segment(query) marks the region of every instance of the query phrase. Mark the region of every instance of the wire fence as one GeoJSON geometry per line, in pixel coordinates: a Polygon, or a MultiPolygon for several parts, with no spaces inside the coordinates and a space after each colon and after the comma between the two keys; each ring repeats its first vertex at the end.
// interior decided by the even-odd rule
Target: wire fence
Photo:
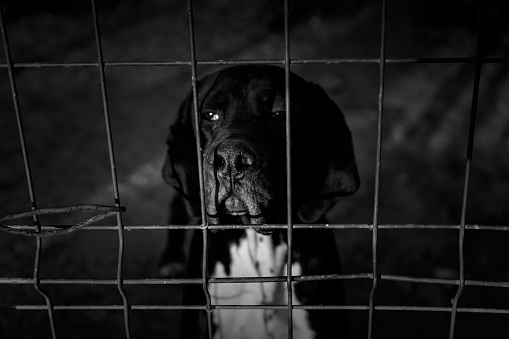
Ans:
{"type": "Polygon", "coordinates": [[[35,260],[32,278],[10,278],[0,277],[0,285],[31,285],[45,299],[45,305],[0,305],[2,310],[42,310],[47,312],[53,338],[57,338],[58,323],[54,314],[54,310],[122,310],[125,327],[125,338],[131,338],[131,310],[176,310],[197,309],[207,311],[209,332],[212,333],[212,310],[225,308],[232,309],[261,308],[288,309],[289,326],[288,337],[292,337],[292,309],[342,309],[354,311],[367,311],[368,324],[367,337],[371,339],[376,331],[374,324],[375,313],[383,311],[438,312],[450,314],[449,338],[455,338],[457,313],[500,314],[509,314],[509,309],[458,307],[465,286],[509,288],[509,281],[495,281],[471,280],[465,278],[464,238],[466,231],[509,231],[509,226],[477,225],[466,224],[466,218],[480,78],[483,63],[509,63],[509,58],[499,57],[483,58],[483,29],[486,16],[486,3],[482,2],[479,11],[478,37],[475,58],[422,58],[386,59],[386,48],[387,0],[382,0],[380,36],[380,56],[375,59],[292,59],[290,53],[289,0],[284,0],[284,59],[246,60],[197,60],[195,48],[193,5],[191,0],[186,1],[189,27],[190,59],[143,62],[106,62],[103,57],[100,29],[95,1],[91,0],[91,9],[94,25],[97,60],[89,62],[51,63],[16,63],[12,60],[8,35],[3,13],[0,6],[0,24],[6,63],[0,66],[8,71],[24,163],[31,205],[30,212],[0,216],[1,222],[29,217],[33,218],[33,225],[14,225],[0,224],[0,230],[7,232],[36,238],[35,260]],[[198,115],[197,85],[197,65],[231,65],[235,64],[284,64],[286,83],[285,99],[287,113],[286,130],[287,152],[287,197],[288,201],[287,224],[281,225],[248,226],[244,225],[207,225],[205,215],[202,166],[201,161],[198,118],[195,119],[202,205],[202,225],[123,225],[122,214],[125,210],[120,201],[105,73],[105,67],[141,66],[182,66],[191,68],[194,114],[198,115]],[[409,64],[415,63],[469,63],[475,65],[469,129],[460,223],[452,225],[406,224],[379,224],[380,184],[383,144],[384,92],[385,68],[386,64],[409,64]],[[291,162],[290,97],[290,67],[295,64],[379,64],[379,78],[374,208],[372,224],[322,224],[316,225],[294,224],[292,218],[291,162]],[[97,68],[101,86],[102,102],[110,162],[114,204],[110,206],[88,204],[38,209],[32,181],[33,172],[30,163],[16,84],[15,70],[23,68],[55,68],[59,67],[88,67],[97,68]],[[259,278],[208,278],[207,273],[208,254],[206,249],[209,231],[217,229],[237,229],[267,227],[278,229],[286,229],[288,233],[287,275],[281,277],[259,278]],[[163,229],[191,229],[203,232],[203,263],[201,279],[125,279],[123,275],[124,259],[124,231],[146,231],[163,229]],[[455,279],[443,279],[381,274],[378,268],[379,229],[444,229],[458,231],[459,277],[455,279]],[[291,263],[292,230],[310,227],[337,229],[367,229],[372,231],[372,271],[367,273],[312,276],[292,276],[291,263]],[[66,234],[76,231],[116,231],[118,235],[117,275],[115,279],[40,279],[40,261],[44,238],[66,234]],[[338,305],[332,306],[292,305],[292,283],[296,281],[325,280],[371,280],[371,290],[368,305],[338,305]],[[406,306],[388,306],[376,305],[375,299],[380,281],[387,281],[456,286],[457,290],[450,307],[406,306]],[[288,294],[288,305],[214,305],[207,289],[208,284],[234,282],[286,282],[288,294]],[[206,298],[206,305],[131,305],[123,288],[127,285],[172,285],[201,284],[206,298]],[[115,285],[123,303],[118,305],[55,305],[44,289],[47,285],[84,285],[115,285]],[[93,210],[101,213],[74,225],[54,226],[40,225],[39,216],[43,214],[67,213],[81,210],[93,210]],[[110,216],[116,216],[116,225],[98,226],[91,224],[110,216]]]}

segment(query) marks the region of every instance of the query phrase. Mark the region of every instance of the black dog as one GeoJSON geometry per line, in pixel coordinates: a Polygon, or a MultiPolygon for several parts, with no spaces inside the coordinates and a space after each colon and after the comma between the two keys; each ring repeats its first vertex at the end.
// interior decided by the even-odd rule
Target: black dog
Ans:
{"type": "MultiPolygon", "coordinates": [[[[285,224],[287,219],[285,112],[285,74],[283,68],[271,66],[236,66],[211,74],[198,82],[199,126],[202,145],[205,203],[208,225],[234,224],[285,224]]],[[[291,97],[292,193],[293,223],[325,223],[325,214],[342,198],[357,191],[359,183],[350,133],[340,110],[320,87],[291,74],[290,83],[291,97]]],[[[287,230],[254,229],[221,231],[210,233],[208,268],[212,277],[286,276],[287,230]]],[[[178,224],[196,224],[201,222],[201,211],[192,94],[190,93],[179,109],[177,119],[170,128],[167,157],[163,169],[163,178],[179,192],[173,199],[170,223],[178,224]]],[[[214,338],[287,338],[287,309],[223,309],[213,310],[214,338]]],[[[341,273],[341,264],[331,229],[294,229],[292,245],[292,275],[321,275],[341,273]]],[[[208,287],[214,305],[284,305],[287,301],[286,284],[272,283],[212,284],[208,287]]],[[[345,332],[345,316],[341,311],[293,309],[293,338],[328,338],[345,332]]],[[[293,305],[340,305],[345,302],[341,282],[337,280],[293,282],[293,305]]],[[[176,275],[181,271],[184,260],[182,248],[183,231],[172,231],[163,261],[167,274],[176,275]]],[[[204,311],[183,311],[184,321],[182,338],[205,338],[207,330],[204,311]]],[[[201,277],[202,244],[200,232],[196,232],[191,244],[187,270],[188,277],[201,277]]],[[[202,305],[206,302],[200,285],[193,285],[185,290],[184,303],[202,305]]]]}

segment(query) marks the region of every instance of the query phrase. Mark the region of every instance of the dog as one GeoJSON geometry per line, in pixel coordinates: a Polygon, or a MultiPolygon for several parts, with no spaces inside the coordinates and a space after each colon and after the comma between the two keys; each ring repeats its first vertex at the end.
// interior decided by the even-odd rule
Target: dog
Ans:
{"type": "MultiPolygon", "coordinates": [[[[282,67],[263,65],[246,65],[229,67],[206,76],[197,83],[198,119],[203,167],[203,186],[207,225],[243,224],[255,226],[287,223],[286,115],[285,98],[285,71],[282,67]]],[[[293,223],[326,223],[326,214],[338,201],[354,193],[360,185],[350,132],[341,111],[321,87],[290,73],[292,216],[293,223]]],[[[287,230],[264,227],[224,230],[208,233],[208,271],[211,277],[259,277],[286,276],[288,247],[287,230]]],[[[177,190],[171,202],[170,224],[201,224],[201,204],[192,91],[179,107],[176,121],[170,126],[167,153],[162,172],[164,180],[177,190]]],[[[288,338],[288,312],[287,308],[265,309],[258,308],[240,309],[219,307],[212,312],[213,339],[288,338]]],[[[310,228],[294,229],[292,243],[292,276],[341,274],[341,264],[332,229],[310,228]]],[[[258,282],[254,283],[212,283],[207,286],[213,305],[287,305],[286,282],[258,282]]],[[[299,339],[336,337],[347,332],[347,320],[344,311],[294,308],[292,312],[293,337],[299,339]]],[[[187,263],[182,245],[187,231],[172,229],[162,262],[168,276],[176,276],[184,272],[188,278],[200,278],[202,274],[202,233],[197,231],[192,238],[187,263]]],[[[345,300],[341,279],[292,282],[292,305],[344,305],[345,300]]],[[[181,338],[208,338],[206,311],[183,310],[181,338]]],[[[205,295],[201,285],[191,285],[184,288],[183,303],[190,305],[205,305],[205,295]]]]}

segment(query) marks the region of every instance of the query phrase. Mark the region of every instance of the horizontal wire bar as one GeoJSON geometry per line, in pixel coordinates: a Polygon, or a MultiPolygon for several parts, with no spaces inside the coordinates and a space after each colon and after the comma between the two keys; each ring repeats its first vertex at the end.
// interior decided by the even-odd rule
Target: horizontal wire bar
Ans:
{"type": "MultiPolygon", "coordinates": [[[[397,58],[384,60],[386,64],[416,64],[439,63],[475,63],[475,58],[469,57],[427,57],[425,58],[397,58]]],[[[377,58],[338,58],[334,59],[291,59],[290,64],[377,64],[381,61],[377,58]]],[[[116,61],[104,62],[104,67],[128,67],[151,66],[190,66],[191,62],[188,60],[168,60],[166,61],[116,61]]],[[[13,68],[64,68],[87,67],[98,67],[98,62],[19,62],[13,64],[13,68]]],[[[198,60],[196,65],[219,65],[258,64],[284,64],[284,59],[269,59],[261,60],[257,59],[255,60],[198,60]]],[[[509,57],[485,57],[481,59],[481,63],[509,63],[509,57]]],[[[7,64],[1,63],[0,68],[7,68],[7,64]]]]}
{"type": "MultiPolygon", "coordinates": [[[[381,275],[378,279],[387,281],[430,284],[445,285],[459,285],[459,279],[448,279],[428,278],[394,275],[381,275]]],[[[202,284],[202,278],[190,279],[122,279],[123,285],[170,285],[193,284],[202,284]]],[[[40,284],[45,285],[114,285],[118,281],[114,279],[40,279],[40,284]]],[[[360,273],[358,274],[344,274],[324,275],[302,276],[292,276],[292,281],[346,280],[373,279],[373,273],[360,273]]],[[[286,276],[278,276],[276,277],[242,277],[220,278],[210,278],[206,281],[211,284],[222,283],[248,283],[271,282],[286,282],[286,276]]],[[[509,282],[505,281],[465,280],[465,285],[475,287],[496,287],[509,288],[509,282]]],[[[0,278],[0,284],[11,285],[27,285],[35,283],[32,278],[0,278]]]]}
{"type": "MultiPolygon", "coordinates": [[[[179,278],[173,279],[125,279],[121,282],[126,285],[160,285],[195,284],[202,284],[202,278],[189,279],[179,278]]],[[[116,280],[110,279],[41,279],[40,284],[55,285],[112,285],[116,284],[116,280]]],[[[212,278],[206,279],[208,283],[243,283],[286,282],[286,276],[280,276],[276,277],[243,277],[221,278],[212,278]]],[[[353,275],[333,275],[311,276],[293,276],[291,280],[295,281],[337,280],[372,279],[372,274],[355,274],[353,275]]],[[[34,283],[32,278],[0,278],[0,284],[6,284],[17,285],[34,283]]]]}
{"type": "MultiPolygon", "coordinates": [[[[43,285],[117,285],[117,279],[39,279],[40,283],[43,285]]],[[[202,279],[184,279],[180,278],[178,279],[123,279],[122,282],[125,285],[162,285],[185,284],[201,284],[202,279]]],[[[33,283],[33,279],[29,278],[0,278],[0,284],[4,284],[21,285],[33,283]]]]}
{"type": "MultiPolygon", "coordinates": [[[[459,279],[450,279],[428,278],[418,278],[409,276],[387,275],[381,275],[380,279],[382,280],[400,282],[420,283],[431,284],[454,285],[459,285],[459,279]]],[[[476,287],[498,287],[509,288],[509,282],[499,281],[493,281],[471,280],[465,280],[465,285],[476,287]]]]}
{"type": "MultiPolygon", "coordinates": [[[[204,306],[196,305],[129,305],[130,310],[174,310],[199,310],[204,309],[204,306]]],[[[53,307],[56,310],[124,310],[124,305],[58,305],[53,307]]],[[[0,305],[0,310],[41,310],[42,305],[0,305]]]]}
{"type": "MultiPolygon", "coordinates": [[[[374,310],[381,311],[430,312],[451,312],[451,307],[417,306],[390,306],[376,305],[374,310]]],[[[129,310],[155,310],[159,311],[184,310],[206,310],[206,305],[129,305],[129,310]]],[[[340,310],[363,311],[369,311],[369,305],[293,305],[291,309],[322,310],[340,310]]],[[[124,310],[124,305],[55,305],[53,310],[124,310]]],[[[288,305],[212,305],[211,309],[287,309],[288,305]]],[[[472,307],[472,308],[463,307],[456,310],[459,313],[500,314],[505,315],[509,314],[509,309],[485,308],[472,307]]],[[[0,305],[0,310],[44,311],[48,308],[44,305],[0,305]]]]}
{"type": "MultiPolygon", "coordinates": [[[[410,230],[414,229],[445,230],[458,230],[461,225],[449,224],[379,224],[378,229],[405,229],[410,230]]],[[[149,230],[158,230],[189,229],[200,230],[204,227],[201,225],[178,225],[154,224],[152,225],[125,225],[124,229],[128,231],[149,230]]],[[[294,224],[293,229],[322,229],[326,228],[335,229],[366,229],[370,230],[373,228],[372,224],[294,224]]],[[[287,224],[270,224],[266,225],[209,225],[208,228],[212,230],[217,230],[254,229],[287,229],[287,224]]],[[[466,230],[491,231],[509,231],[509,226],[505,225],[484,225],[472,224],[466,226],[466,230]]],[[[80,229],[82,230],[93,231],[118,230],[118,226],[114,225],[89,225],[80,229]]],[[[44,225],[40,228],[44,230],[59,229],[71,227],[73,225],[44,225]]],[[[8,225],[14,229],[33,229],[33,225],[8,225]]]]}

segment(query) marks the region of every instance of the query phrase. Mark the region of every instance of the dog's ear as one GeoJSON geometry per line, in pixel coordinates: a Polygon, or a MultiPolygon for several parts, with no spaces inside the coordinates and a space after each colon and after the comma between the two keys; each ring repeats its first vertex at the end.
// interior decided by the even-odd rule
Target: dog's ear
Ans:
{"type": "MultiPolygon", "coordinates": [[[[187,211],[189,215],[197,218],[201,218],[201,207],[199,185],[198,162],[197,158],[196,141],[194,126],[193,94],[190,90],[185,99],[180,106],[176,118],[169,128],[169,133],[167,139],[167,152],[162,171],[163,179],[180,193],[184,199],[187,211]]],[[[217,75],[209,75],[197,82],[198,98],[198,104],[202,102],[213,86],[217,75]]]]}
{"type": "Polygon", "coordinates": [[[309,110],[304,129],[298,136],[307,133],[307,137],[303,137],[296,150],[302,154],[297,154],[297,161],[300,163],[296,172],[298,182],[306,184],[300,186],[304,189],[300,193],[300,203],[297,210],[297,214],[302,221],[308,223],[313,223],[323,216],[338,202],[343,198],[352,194],[360,187],[360,181],[356,165],[351,134],[341,111],[320,86],[307,82],[305,91],[309,100],[307,105],[309,110]],[[300,149],[307,149],[301,153],[300,149]]]}

